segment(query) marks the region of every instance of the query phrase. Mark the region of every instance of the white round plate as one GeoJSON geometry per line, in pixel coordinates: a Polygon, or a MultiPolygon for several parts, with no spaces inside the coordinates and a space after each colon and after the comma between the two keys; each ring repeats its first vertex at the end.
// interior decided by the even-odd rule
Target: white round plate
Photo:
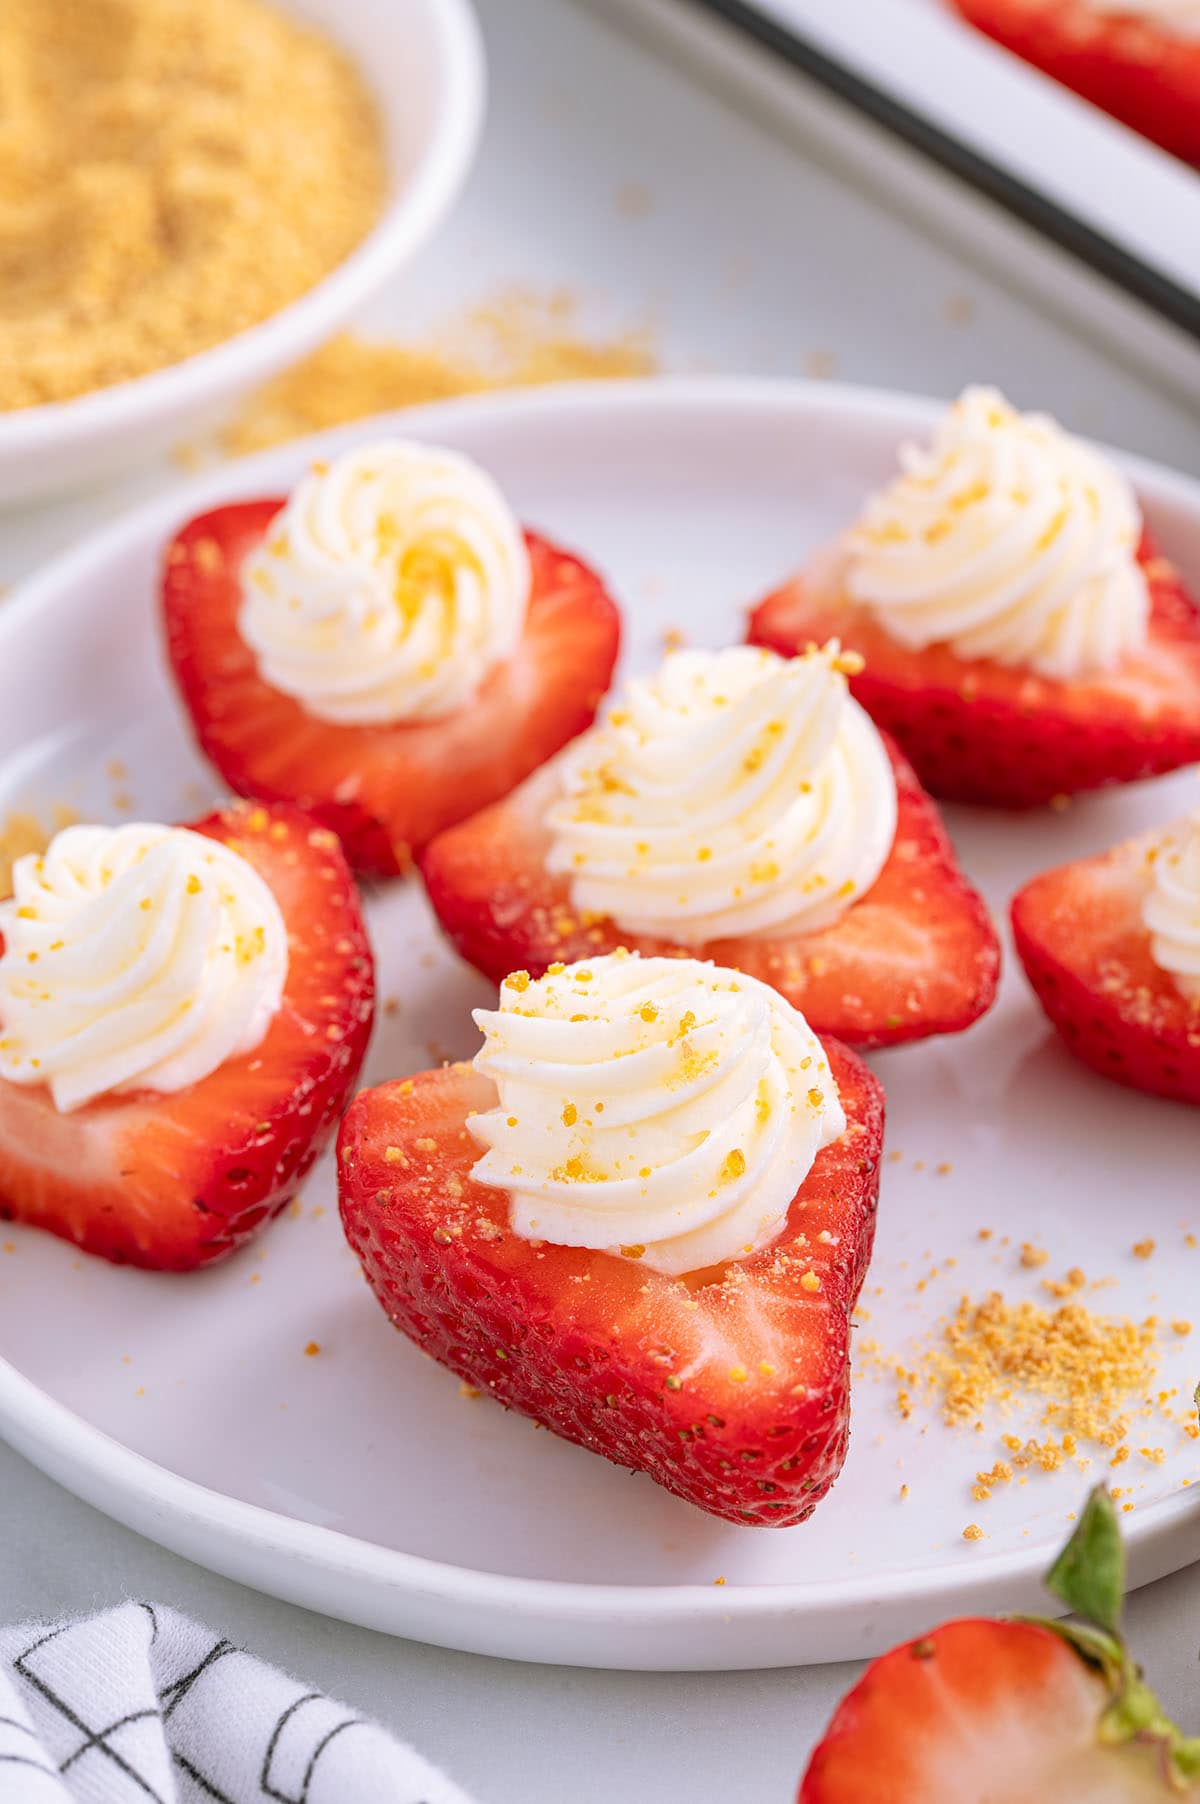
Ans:
{"type": "MultiPolygon", "coordinates": [[[[494,1655],[628,1668],[734,1668],[860,1657],[963,1610],[1035,1607],[1040,1578],[1106,1453],[1084,1471],[1033,1472],[976,1502],[970,1486],[1021,1419],[951,1430],[923,1408],[900,1420],[893,1383],[859,1372],[849,1463],[809,1524],[784,1530],[727,1527],[461,1388],[389,1327],[340,1237],[328,1160],[307,1185],[301,1207],[222,1268],[181,1279],[112,1268],[34,1231],[0,1229],[0,1430],[32,1460],[87,1499],[182,1554],[289,1600],[384,1630],[494,1655]]],[[[1184,1236],[1200,1226],[1194,1113],[1107,1086],[1065,1056],[1011,967],[997,1009],[967,1035],[878,1057],[890,1100],[889,1146],[864,1333],[898,1353],[963,1293],[1041,1296],[1040,1280],[1074,1266],[1114,1282],[1091,1299],[1095,1308],[1169,1320],[1193,1314],[1200,1260],[1184,1236]],[[1028,1239],[1051,1254],[1043,1271],[1024,1270],[1016,1251],[1028,1239]],[[1158,1251],[1138,1260],[1130,1246],[1150,1234],[1158,1251]]],[[[596,561],[626,608],[626,668],[652,664],[670,627],[714,646],[740,637],[743,608],[843,524],[892,466],[899,439],[928,425],[926,403],[842,389],[707,381],[581,388],[461,402],[332,435],[321,448],[391,429],[455,445],[493,469],[524,518],[596,561]]],[[[280,492],[313,453],[310,443],[235,466],[141,510],[56,563],[0,611],[0,811],[66,803],[89,815],[185,818],[213,798],[215,783],[193,752],[163,669],[155,612],[155,563],[169,530],[215,498],[280,492]]],[[[414,882],[375,895],[370,906],[384,1005],[366,1076],[370,1082],[473,1051],[469,1011],[489,990],[440,943],[414,882]]],[[[1002,917],[1009,894],[1034,871],[1182,813],[1195,796],[1187,774],[1028,818],[955,810],[950,820],[965,862],[1002,917]]],[[[1164,1448],[1161,1463],[1136,1452],[1123,1468],[1133,1582],[1144,1582],[1200,1556],[1200,1450],[1181,1428],[1136,1423],[1131,1444],[1164,1448]]],[[[1133,461],[1129,465],[1163,545],[1200,582],[1200,489],[1133,461]]],[[[1200,1329],[1192,1339],[1169,1335],[1159,1383],[1190,1397],[1200,1329]]]]}
{"type": "Polygon", "coordinates": [[[470,167],[482,123],[485,84],[482,42],[469,0],[282,0],[286,7],[322,30],[354,57],[376,99],[384,135],[390,195],[374,228],[348,257],[310,290],[262,322],[188,358],[131,380],[60,402],[0,413],[0,507],[111,475],[114,468],[147,457],[218,418],[233,397],[263,381],[328,338],[415,254],[449,210],[470,167]]]}

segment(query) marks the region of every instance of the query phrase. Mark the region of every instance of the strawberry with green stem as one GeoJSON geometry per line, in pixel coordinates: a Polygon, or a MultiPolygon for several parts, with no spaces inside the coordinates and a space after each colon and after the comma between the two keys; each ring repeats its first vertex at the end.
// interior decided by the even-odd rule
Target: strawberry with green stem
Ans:
{"type": "Polygon", "coordinates": [[[1200,1738],[1185,1737],[1163,1712],[1124,1643],[1121,1625],[1124,1557],[1114,1505],[1102,1484],[1092,1492],[1069,1542],[1047,1576],[1048,1588],[1080,1621],[963,1619],[945,1625],[874,1660],[838,1708],[801,1782],[796,1804],[1151,1804],[1151,1800],[1200,1799],[1200,1738]]]}

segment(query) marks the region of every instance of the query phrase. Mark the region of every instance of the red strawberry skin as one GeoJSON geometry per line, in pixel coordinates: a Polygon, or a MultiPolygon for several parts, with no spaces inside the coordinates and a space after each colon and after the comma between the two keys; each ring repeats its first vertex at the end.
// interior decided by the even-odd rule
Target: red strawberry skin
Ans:
{"type": "Polygon", "coordinates": [[[863,1281],[874,1230],[883,1126],[883,1090],[855,1055],[831,1042],[826,1048],[850,1123],[846,1136],[818,1156],[778,1243],[703,1284],[673,1279],[611,1255],[524,1241],[509,1231],[506,1194],[474,1183],[469,1173],[480,1151],[465,1127],[466,1114],[494,1103],[494,1087],[466,1066],[455,1066],[361,1093],[347,1114],[338,1142],[342,1223],[388,1318],[420,1347],[464,1379],[564,1437],[651,1478],[701,1509],[736,1523],[788,1525],[805,1520],[841,1470],[848,1439],[850,1315],[863,1281]]]}
{"type": "Polygon", "coordinates": [[[1157,834],[1122,844],[1106,854],[1059,867],[1035,878],[1018,893],[1011,906],[1015,946],[1043,1009],[1074,1055],[1111,1081],[1171,1099],[1200,1106],[1200,1006],[1181,995],[1172,979],[1154,963],[1140,912],[1153,878],[1151,858],[1157,834]]]}
{"type": "Polygon", "coordinates": [[[1200,164],[1200,45],[1156,27],[1148,19],[1105,17],[1080,0],[953,0],[962,15],[991,38],[1183,160],[1200,164]]]}
{"type": "Polygon", "coordinates": [[[289,931],[289,968],[282,1006],[258,1049],[224,1064],[200,1082],[172,1095],[143,1092],[105,1098],[68,1114],[58,1114],[47,1092],[0,1081],[0,1217],[40,1227],[111,1261],[182,1272],[222,1260],[284,1206],[328,1141],[360,1071],[372,1025],[374,998],[373,964],[355,885],[335,836],[298,810],[238,803],[191,825],[241,853],[270,885],[289,931]]]}
{"type": "Polygon", "coordinates": [[[838,1708],[801,1782],[796,1804],[1118,1804],[1179,1796],[1157,1770],[1155,1752],[1146,1746],[1103,1747],[1097,1725],[1109,1696],[1100,1678],[1058,1634],[1039,1624],[966,1619],[952,1622],[875,1660],[838,1708]]]}
{"type": "Polygon", "coordinates": [[[539,976],[555,961],[572,962],[626,945],[649,956],[677,954],[713,960],[765,981],[801,1010],[815,1030],[857,1046],[880,1047],[966,1028],[992,1005],[1001,961],[997,938],[984,904],[960,871],[940,816],[903,756],[889,743],[898,792],[898,828],[890,858],[873,889],[830,929],[788,940],[736,939],[686,949],[656,938],[627,934],[608,918],[581,920],[570,906],[568,877],[545,872],[549,838],[540,822],[554,781],[550,774],[536,778],[498,805],[434,840],[420,860],[422,874],[441,926],[464,957],[496,983],[517,967],[539,976]]]}
{"type": "Polygon", "coordinates": [[[834,636],[865,658],[865,669],[850,680],[850,689],[880,727],[894,735],[927,789],[943,799],[1013,808],[1041,806],[1062,795],[1161,774],[1200,759],[1200,613],[1174,568],[1143,545],[1140,555],[1149,580],[1153,604],[1150,637],[1144,652],[1110,674],[1070,683],[1048,680],[985,660],[963,660],[941,645],[916,653],[899,646],[860,608],[819,581],[798,577],[762,602],[752,613],[748,639],[789,655],[834,636]]]}
{"type": "Polygon", "coordinates": [[[619,646],[619,613],[598,577],[576,557],[527,534],[533,587],[524,636],[516,657],[492,672],[471,705],[440,721],[354,727],[320,721],[261,679],[253,653],[238,633],[241,565],[264,536],[283,499],[225,505],[189,522],[168,546],[161,580],[168,656],[199,745],[236,793],[300,806],[339,835],[353,866],[366,875],[388,877],[408,869],[413,852],[439,832],[505,794],[590,724],[609,682],[619,646]]]}

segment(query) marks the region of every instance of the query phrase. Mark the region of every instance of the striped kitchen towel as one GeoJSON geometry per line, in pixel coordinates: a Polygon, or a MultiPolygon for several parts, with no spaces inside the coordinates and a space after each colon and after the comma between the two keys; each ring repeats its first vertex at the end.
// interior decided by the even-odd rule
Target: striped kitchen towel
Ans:
{"type": "Polygon", "coordinates": [[[377,1804],[470,1804],[464,1793],[381,1727],[243,1651],[189,1618],[163,1606],[129,1603],[99,1614],[58,1625],[25,1624],[0,1629],[0,1804],[377,1804]]]}

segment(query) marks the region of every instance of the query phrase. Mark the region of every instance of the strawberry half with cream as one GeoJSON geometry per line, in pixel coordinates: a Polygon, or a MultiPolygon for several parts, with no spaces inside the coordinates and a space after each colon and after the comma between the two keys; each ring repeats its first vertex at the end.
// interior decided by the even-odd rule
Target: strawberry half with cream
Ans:
{"type": "Polygon", "coordinates": [[[42,1227],[109,1259],[165,1270],[188,1270],[223,1258],[286,1203],[330,1136],[360,1070],[373,1016],[373,968],[355,887],[335,836],[299,811],[237,804],[185,828],[146,824],[67,827],[44,852],[17,861],[12,899],[0,904],[0,1217],[42,1227]]]}
{"type": "Polygon", "coordinates": [[[702,1509],[735,1522],[785,1525],[805,1519],[836,1477],[846,1451],[849,1408],[849,1320],[871,1252],[883,1125],[882,1089],[853,1053],[818,1039],[803,1018],[772,990],[735,972],[690,960],[611,955],[534,980],[521,971],[505,980],[497,1009],[476,1014],[486,1039],[474,1069],[456,1065],[360,1093],[346,1116],[338,1146],[343,1226],[393,1324],[451,1370],[564,1437],[649,1476],[702,1509]]]}
{"type": "Polygon", "coordinates": [[[517,966],[539,975],[550,966],[629,945],[649,955],[688,953],[736,968],[769,984],[804,1012],[815,1028],[855,1044],[882,1045],[965,1028],[992,1003],[1000,960],[996,938],[982,902],[962,876],[938,814],[906,763],[847,692],[846,672],[858,667],[833,644],[792,661],[752,647],[671,653],[653,678],[633,682],[593,730],[503,802],[432,841],[420,864],[440,924],[465,957],[495,981],[517,966]]]}
{"type": "Polygon", "coordinates": [[[1082,1623],[972,1618],[949,1622],[875,1660],[838,1707],[800,1785],[797,1804],[1163,1804],[1200,1799],[1200,1738],[1184,1736],[1164,1714],[1123,1641],[1120,1624],[1124,1563],[1113,1504],[1101,1487],[1092,1495],[1066,1548],[1045,1581],[1082,1623]]]}
{"type": "Polygon", "coordinates": [[[1100,856],[1071,863],[1035,878],[1013,899],[1012,912],[1016,948],[1039,1001],[1072,1052],[1106,1078],[1151,1093],[1200,1106],[1200,815],[1199,811],[1167,832],[1131,840],[1100,856]]]}
{"type": "Polygon", "coordinates": [[[238,793],[299,804],[340,836],[353,865],[372,876],[394,875],[435,834],[508,792],[590,723],[611,676],[619,641],[618,611],[597,576],[578,559],[520,528],[500,491],[482,470],[456,453],[391,441],[347,453],[330,466],[315,465],[289,498],[225,505],[187,524],[167,549],[162,580],[169,659],[201,747],[238,793]]]}
{"type": "Polygon", "coordinates": [[[788,654],[833,635],[864,658],[851,690],[881,728],[893,734],[929,790],[948,799],[1013,807],[1040,805],[1061,795],[1159,774],[1200,759],[1200,614],[1171,565],[1153,554],[1133,491],[1116,467],[1042,415],[1019,415],[992,389],[969,389],[936,428],[931,448],[903,447],[900,474],[869,502],[857,523],[804,573],[761,603],[752,613],[749,639],[788,654]]]}
{"type": "Polygon", "coordinates": [[[952,0],[961,14],[988,36],[1170,152],[1190,163],[1200,164],[1200,0],[952,0]]]}

